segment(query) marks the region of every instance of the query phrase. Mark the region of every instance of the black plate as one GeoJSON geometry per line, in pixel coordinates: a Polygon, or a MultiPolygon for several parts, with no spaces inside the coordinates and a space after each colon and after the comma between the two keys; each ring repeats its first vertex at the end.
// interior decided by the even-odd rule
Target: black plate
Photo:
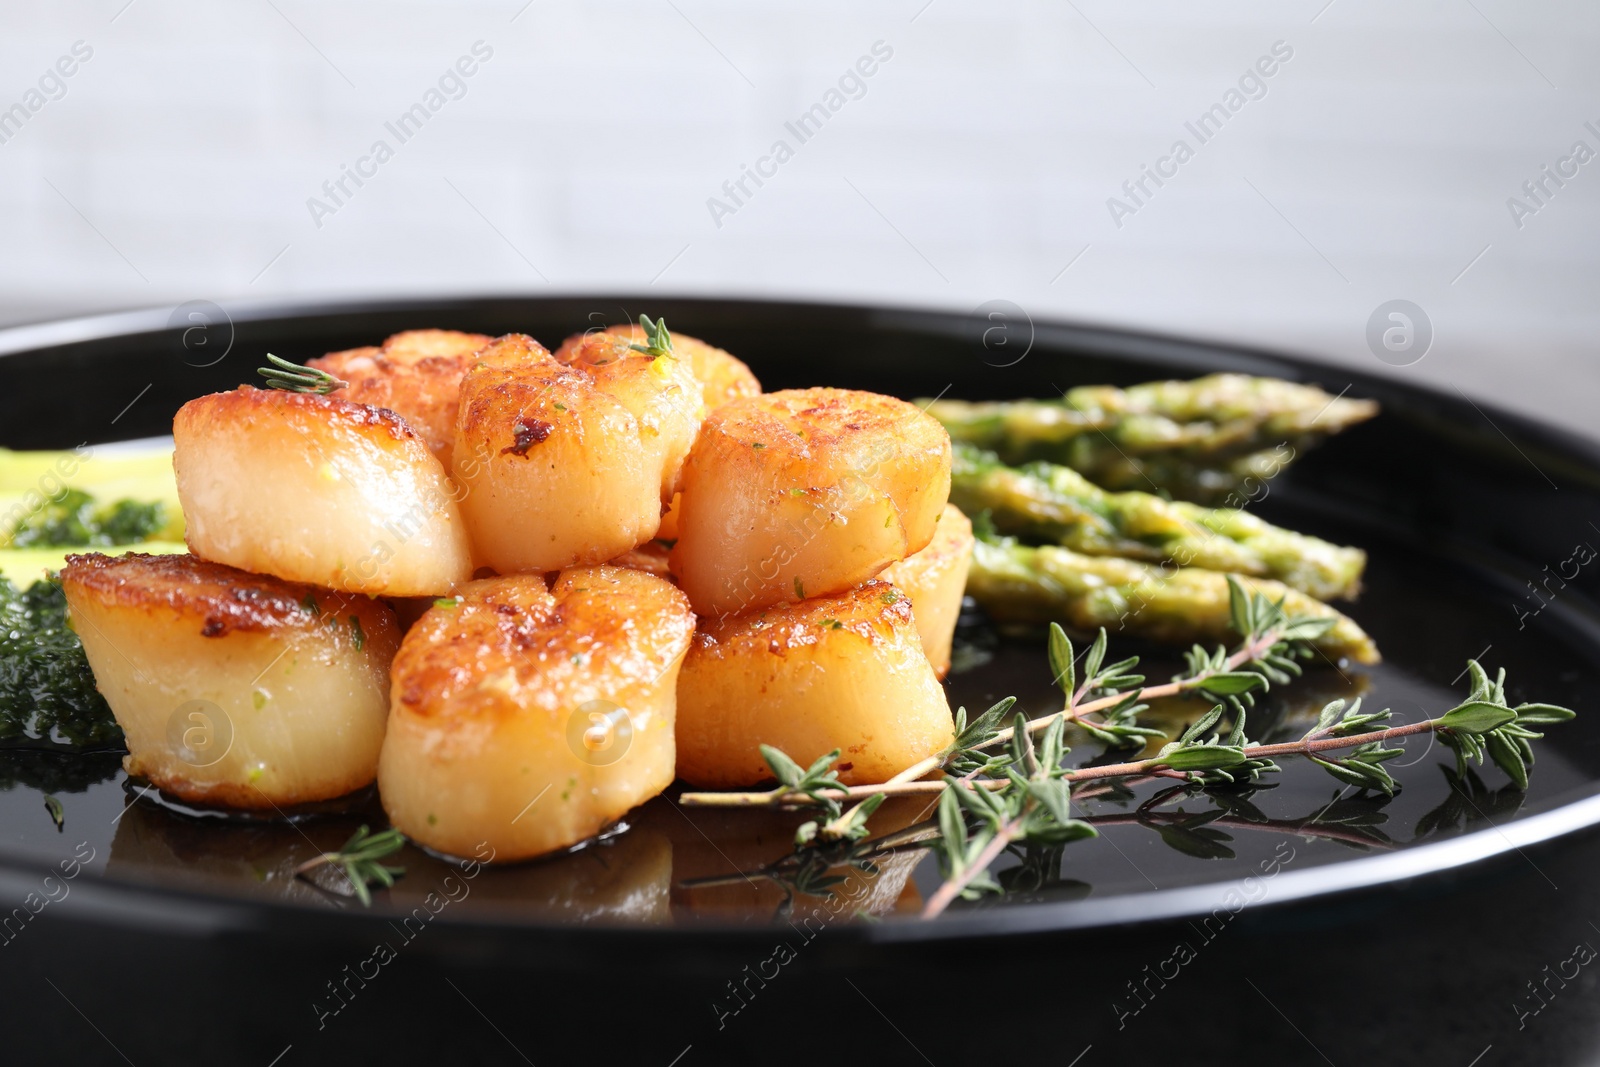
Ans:
{"type": "MultiPolygon", "coordinates": [[[[716,815],[659,799],[630,817],[631,830],[570,855],[448,882],[450,866],[408,849],[406,877],[368,913],[286,876],[295,863],[339,841],[376,806],[287,826],[191,818],[129,796],[115,758],[0,757],[0,903],[19,906],[0,949],[0,1005],[55,1062],[333,1062],[342,1056],[543,1062],[557,1048],[645,1062],[785,1062],[845,1055],[908,1063],[1033,1054],[1064,1063],[1153,1055],[1255,1055],[1271,1062],[1589,1063],[1600,1029],[1579,942],[1600,945],[1595,900],[1600,749],[1598,564],[1552,579],[1579,544],[1600,542],[1600,452],[1591,443],[1461,399],[1281,356],[1101,329],[1012,321],[1000,350],[990,320],[949,314],[777,303],[611,297],[249,306],[198,305],[0,332],[0,445],[58,447],[163,434],[184,400],[248,380],[266,351],[300,359],[419,326],[530,333],[552,345],[572,331],[646,310],[742,355],[769,388],[828,383],[910,396],[1041,397],[1068,386],[1234,370],[1309,381],[1383,402],[1384,416],[1323,447],[1272,483],[1258,510],[1270,519],[1370,550],[1368,591],[1350,611],[1378,640],[1387,662],[1372,671],[1323,669],[1271,698],[1263,714],[1286,728],[1333,696],[1359,694],[1408,721],[1458,701],[1469,655],[1509,670],[1511,697],[1568,704],[1581,714],[1541,743],[1532,789],[1516,794],[1491,767],[1480,791],[1452,792],[1426,739],[1412,739],[1392,802],[1336,796],[1333,780],[1298,761],[1244,803],[1191,798],[1141,819],[1132,802],[1092,806],[1103,836],[1070,846],[1058,871],[1013,870],[1022,892],[957,908],[931,924],[910,917],[939,877],[932,862],[885,864],[830,903],[802,896],[786,916],[777,884],[739,876],[786,853],[795,817],[716,815]],[[41,793],[62,798],[66,827],[56,832],[41,793]],[[833,915],[844,903],[880,914],[872,922],[833,915]],[[60,863],[94,852],[66,881],[60,863]]],[[[952,700],[976,709],[1008,693],[1039,710],[1052,698],[1038,640],[1011,640],[950,682],[952,700]]],[[[903,801],[887,817],[912,823],[923,808],[903,801]]]]}

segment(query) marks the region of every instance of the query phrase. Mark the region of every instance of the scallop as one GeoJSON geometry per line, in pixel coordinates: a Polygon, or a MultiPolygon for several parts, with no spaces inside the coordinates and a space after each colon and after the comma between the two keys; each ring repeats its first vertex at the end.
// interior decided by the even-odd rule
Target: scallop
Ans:
{"type": "Polygon", "coordinates": [[[938,677],[942,679],[949,672],[954,631],[958,620],[975,541],[970,521],[956,506],[947,504],[941,514],[932,540],[924,548],[880,572],[879,578],[892,584],[909,597],[923,648],[938,677]]]}
{"type": "Polygon", "coordinates": [[[565,569],[548,588],[541,576],[508,576],[474,581],[427,612],[407,634],[394,664],[391,709],[379,770],[380,793],[391,822],[412,839],[450,856],[490,855],[501,861],[528,858],[583,842],[673,781],[677,675],[695,624],[686,599],[672,584],[640,570],[603,566],[565,569]]]}
{"type": "Polygon", "coordinates": [[[348,383],[339,395],[344,399],[395,411],[416,431],[448,472],[451,467],[461,380],[472,363],[472,355],[493,341],[488,335],[432,329],[401,332],[386,339],[381,347],[367,347],[336,352],[308,361],[307,366],[323,370],[348,383]]]}
{"type": "Polygon", "coordinates": [[[80,636],[97,685],[126,735],[125,769],[184,801],[245,809],[269,809],[342,796],[375,780],[389,702],[389,666],[400,645],[400,630],[391,609],[367,597],[330,592],[182,555],[135,554],[112,558],[99,554],[71,555],[61,577],[74,628],[80,636]]]}
{"type": "Polygon", "coordinates": [[[684,470],[672,567],[699,614],[709,616],[735,615],[779,603],[850,589],[929,544],[950,489],[951,444],[939,422],[904,401],[868,392],[818,388],[777,392],[739,399],[722,406],[705,421],[684,470]]]}
{"type": "MultiPolygon", "coordinates": [[[[760,383],[747,365],[729,353],[690,336],[674,332],[671,336],[674,353],[687,360],[702,388],[700,417],[728,402],[742,397],[758,395],[761,391],[760,383]]],[[[555,356],[563,362],[612,358],[631,353],[631,344],[644,344],[648,338],[643,328],[636,324],[626,324],[570,336],[558,350],[555,356]]],[[[676,509],[678,502],[677,495],[662,515],[657,537],[669,541],[677,537],[676,509]]]]}
{"type": "Polygon", "coordinates": [[[405,421],[390,411],[330,396],[245,388],[201,397],[182,406],[174,420],[174,465],[189,549],[200,557],[256,572],[360,594],[399,596],[441,595],[472,576],[470,544],[455,498],[459,495],[438,461],[405,421]]]}
{"type": "MultiPolygon", "coordinates": [[[[732,400],[761,393],[760,383],[747,365],[730,353],[688,335],[671,332],[673,354],[689,362],[694,375],[702,387],[701,397],[707,411],[711,411],[732,400]]],[[[565,363],[621,358],[633,354],[630,345],[647,342],[646,332],[640,325],[630,323],[574,335],[566,339],[556,353],[556,358],[565,363]]]]}
{"type": "Polygon", "coordinates": [[[544,572],[611,559],[657,536],[663,508],[677,488],[683,462],[700,423],[700,387],[685,360],[629,353],[610,358],[598,350],[588,350],[586,358],[564,365],[528,336],[508,335],[480,352],[463,382],[454,459],[456,478],[465,490],[462,506],[479,562],[503,574],[544,572]]]}
{"type": "Polygon", "coordinates": [[[678,682],[678,775],[703,788],[748,787],[773,777],[759,750],[763,743],[780,749],[803,766],[835,748],[841,751],[838,776],[848,784],[877,783],[947,746],[953,740],[953,720],[945,695],[923,651],[908,597],[888,583],[872,581],[844,592],[719,620],[702,619],[678,682]]]}

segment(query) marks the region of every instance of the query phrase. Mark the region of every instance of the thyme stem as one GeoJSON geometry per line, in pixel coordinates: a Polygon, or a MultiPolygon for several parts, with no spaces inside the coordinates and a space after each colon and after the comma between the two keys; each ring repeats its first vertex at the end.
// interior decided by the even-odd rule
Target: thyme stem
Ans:
{"type": "MultiPolygon", "coordinates": [[[[1364,744],[1432,731],[1438,728],[1438,720],[1431,720],[1355,735],[1251,746],[1244,750],[1253,759],[1298,755],[1357,747],[1364,744]]],[[[720,807],[756,807],[814,805],[820,801],[807,794],[797,793],[781,788],[769,791],[745,792],[694,792],[681,794],[679,803],[689,806],[720,807]]],[[[1065,781],[1074,782],[1145,775],[1189,779],[1190,774],[1168,769],[1160,756],[1142,760],[1069,770],[1062,777],[1065,781]]],[[[946,787],[943,780],[905,780],[899,775],[885,784],[852,786],[818,791],[822,796],[839,801],[858,799],[880,793],[891,795],[938,793],[946,787]]],[[[1005,779],[966,780],[973,787],[1003,789],[1011,784],[1005,779]]],[[[1042,720],[1033,720],[1028,725],[1031,733],[1035,722],[1047,722],[1063,713],[1054,713],[1042,720]]]]}

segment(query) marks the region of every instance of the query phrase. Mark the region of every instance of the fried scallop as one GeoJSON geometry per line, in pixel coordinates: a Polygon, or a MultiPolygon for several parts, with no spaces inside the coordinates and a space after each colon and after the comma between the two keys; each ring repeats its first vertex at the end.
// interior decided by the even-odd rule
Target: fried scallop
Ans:
{"type": "Polygon", "coordinates": [[[367,595],[410,596],[444,594],[473,574],[470,547],[451,484],[438,461],[408,424],[393,412],[331,396],[245,388],[201,397],[182,406],[174,421],[174,463],[178,493],[187,522],[186,542],[197,556],[247,570],[367,595]]]}
{"type": "MultiPolygon", "coordinates": [[[[702,389],[702,416],[725,403],[741,397],[758,395],[761,391],[760,383],[744,363],[726,351],[684,334],[672,333],[673,350],[679,358],[687,359],[702,389]]],[[[556,354],[557,359],[569,363],[580,360],[592,362],[599,359],[618,358],[631,352],[630,345],[647,343],[648,338],[644,329],[636,324],[626,324],[574,335],[563,342],[556,354]]],[[[657,536],[670,541],[677,537],[676,504],[676,499],[663,514],[657,536]]]]}
{"type": "Polygon", "coordinates": [[[947,503],[940,516],[933,539],[924,548],[880,572],[879,578],[892,584],[909,597],[923,648],[938,677],[942,679],[949,672],[954,631],[958,620],[975,541],[970,520],[956,507],[947,503]]]}
{"type": "Polygon", "coordinates": [[[611,358],[596,350],[569,364],[561,363],[530,337],[508,334],[479,353],[462,386],[453,469],[465,494],[461,504],[479,563],[503,573],[549,572],[568,566],[604,562],[656,537],[664,505],[677,489],[682,465],[699,425],[700,388],[686,361],[631,353],[611,358]]]}
{"type": "Polygon", "coordinates": [[[667,581],[638,570],[597,565],[564,570],[548,588],[542,576],[510,576],[473,581],[426,613],[408,633],[394,663],[391,708],[379,769],[380,793],[391,822],[415,841],[452,856],[484,855],[484,845],[501,861],[524,859],[583,842],[673,781],[677,675],[695,620],[684,595],[667,581]]]}
{"type": "Polygon", "coordinates": [[[427,329],[401,332],[386,339],[381,347],[367,347],[336,352],[308,361],[307,366],[330,373],[349,384],[339,394],[340,398],[391,410],[404,417],[448,471],[451,465],[461,380],[472,363],[472,356],[494,339],[486,335],[445,330],[427,329]]]}
{"type": "MultiPolygon", "coordinates": [[[[701,385],[703,403],[709,412],[732,400],[761,393],[760,383],[747,365],[730,353],[684,334],[671,332],[674,356],[689,361],[694,375],[701,385]]],[[[639,324],[630,323],[573,335],[565,340],[555,354],[562,363],[622,358],[633,353],[629,345],[647,343],[647,334],[639,324]]]]}
{"type": "Polygon", "coordinates": [[[61,577],[74,628],[80,637],[99,689],[126,735],[125,769],[184,801],[246,809],[267,809],[343,796],[374,781],[389,705],[389,666],[400,645],[400,630],[389,607],[367,597],[330,592],[182,555],[135,554],[112,558],[100,554],[70,555],[61,577]]]}
{"type": "Polygon", "coordinates": [[[887,582],[871,581],[849,591],[718,620],[701,619],[678,681],[678,776],[701,788],[749,787],[772,777],[759,749],[763,743],[781,749],[803,766],[835,748],[841,750],[839,777],[848,784],[878,783],[951,743],[954,725],[946,697],[922,648],[908,597],[887,582]]]}
{"type": "Polygon", "coordinates": [[[723,616],[852,588],[928,544],[949,494],[951,453],[949,436],[938,422],[904,401],[873,393],[827,388],[775,392],[731,401],[708,416],[685,466],[681,498],[675,510],[678,536],[671,558],[673,570],[700,615],[723,616]]]}

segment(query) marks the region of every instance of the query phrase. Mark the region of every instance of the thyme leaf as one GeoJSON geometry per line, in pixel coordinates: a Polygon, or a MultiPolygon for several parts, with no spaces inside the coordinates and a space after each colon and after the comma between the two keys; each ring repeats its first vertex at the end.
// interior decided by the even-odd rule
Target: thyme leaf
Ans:
{"type": "Polygon", "coordinates": [[[268,388],[321,395],[325,395],[346,387],[350,384],[322,370],[293,363],[269,353],[266,356],[269,366],[258,368],[257,373],[265,379],[268,388]]]}
{"type": "Polygon", "coordinates": [[[387,865],[379,862],[404,846],[406,838],[396,828],[371,834],[367,825],[362,825],[337,852],[325,852],[299,865],[294,871],[295,877],[302,877],[321,866],[330,866],[340,871],[350,884],[353,893],[363,905],[370,907],[372,900],[369,885],[375,883],[387,888],[406,872],[404,867],[387,865]]]}
{"type": "Polygon", "coordinates": [[[646,343],[642,345],[635,343],[629,345],[629,349],[655,357],[665,356],[675,358],[672,339],[663,318],[652,321],[648,315],[640,314],[639,324],[645,333],[646,343]]]}

